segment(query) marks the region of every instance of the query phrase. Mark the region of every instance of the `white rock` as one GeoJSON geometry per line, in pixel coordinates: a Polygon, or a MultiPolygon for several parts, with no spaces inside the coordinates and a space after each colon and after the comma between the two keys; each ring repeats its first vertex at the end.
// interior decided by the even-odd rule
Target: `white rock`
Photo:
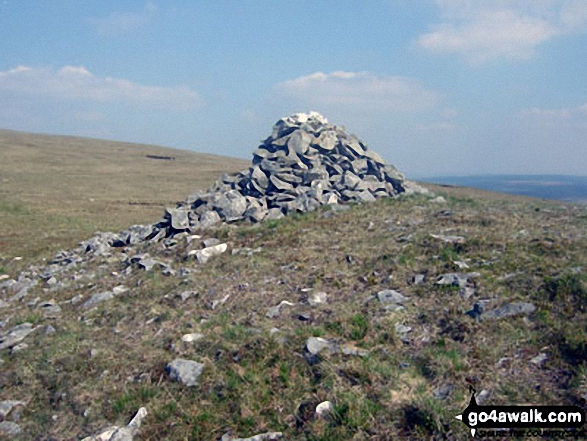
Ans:
{"type": "MultiPolygon", "coordinates": [[[[208,247],[201,250],[196,250],[196,252],[191,255],[195,255],[199,263],[204,264],[212,257],[220,255],[227,250],[227,244],[225,243],[220,244],[208,247]]],[[[189,256],[192,251],[187,255],[189,256]]]]}
{"type": "Polygon", "coordinates": [[[322,304],[327,303],[328,297],[328,295],[324,292],[319,292],[312,294],[308,299],[308,301],[311,306],[315,306],[319,304],[322,304]]]}
{"type": "Polygon", "coordinates": [[[203,334],[199,333],[192,333],[190,334],[186,334],[182,336],[182,341],[186,343],[189,343],[197,341],[203,338],[204,336],[203,334]]]}
{"type": "Polygon", "coordinates": [[[317,416],[321,417],[325,417],[332,412],[333,408],[334,410],[334,404],[329,401],[325,401],[317,405],[315,412],[317,416]]]}

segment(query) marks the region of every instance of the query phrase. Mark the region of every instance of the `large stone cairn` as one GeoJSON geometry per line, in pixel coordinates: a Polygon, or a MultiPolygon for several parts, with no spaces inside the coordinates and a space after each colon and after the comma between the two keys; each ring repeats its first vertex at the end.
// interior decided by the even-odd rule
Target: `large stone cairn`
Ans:
{"type": "Polygon", "coordinates": [[[257,222],[267,219],[276,219],[293,212],[310,212],[322,205],[352,202],[369,202],[381,197],[394,197],[402,193],[420,191],[419,187],[405,179],[394,166],[386,164],[382,158],[357,137],[348,133],[344,127],[330,124],[320,113],[312,112],[308,114],[299,113],[279,120],[273,127],[272,133],[254,153],[251,168],[235,174],[225,175],[208,191],[195,194],[175,208],[168,208],[162,221],[154,225],[148,239],[161,239],[182,232],[204,229],[218,223],[245,220],[257,222]]]}

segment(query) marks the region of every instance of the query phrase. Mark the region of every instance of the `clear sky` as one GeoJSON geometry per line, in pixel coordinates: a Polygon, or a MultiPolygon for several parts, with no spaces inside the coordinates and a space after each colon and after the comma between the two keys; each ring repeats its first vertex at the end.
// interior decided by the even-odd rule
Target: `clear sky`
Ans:
{"type": "Polygon", "coordinates": [[[587,0],[237,0],[160,1],[0,0],[0,128],[57,134],[65,134],[148,143],[247,158],[279,118],[295,112],[317,110],[332,122],[344,125],[409,177],[498,173],[587,175],[587,0]]]}

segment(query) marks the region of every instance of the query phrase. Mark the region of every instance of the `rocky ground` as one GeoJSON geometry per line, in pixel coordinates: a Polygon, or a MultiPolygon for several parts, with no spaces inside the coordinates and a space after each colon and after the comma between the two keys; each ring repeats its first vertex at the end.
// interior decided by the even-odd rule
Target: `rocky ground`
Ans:
{"type": "MultiPolygon", "coordinates": [[[[341,190],[330,190],[340,201],[319,201],[310,213],[291,213],[279,219],[267,217],[271,206],[257,205],[266,211],[263,222],[237,219],[199,226],[203,212],[223,213],[220,207],[189,214],[204,204],[180,205],[188,220],[174,228],[172,211],[158,224],[92,238],[73,250],[61,252],[50,262],[36,262],[25,269],[17,260],[3,268],[0,303],[0,432],[17,439],[159,440],[163,439],[342,440],[411,438],[460,439],[470,436],[467,427],[454,418],[468,405],[470,384],[478,390],[477,401],[498,404],[583,404],[587,393],[586,285],[587,211],[584,207],[449,188],[433,188],[434,194],[402,195],[400,177],[391,197],[383,195],[361,203],[352,195],[345,201],[341,190]]],[[[230,183],[220,191],[244,194],[230,183]]],[[[383,192],[385,185],[357,191],[383,192]]],[[[306,201],[311,191],[303,189],[300,197],[306,201]]]]}

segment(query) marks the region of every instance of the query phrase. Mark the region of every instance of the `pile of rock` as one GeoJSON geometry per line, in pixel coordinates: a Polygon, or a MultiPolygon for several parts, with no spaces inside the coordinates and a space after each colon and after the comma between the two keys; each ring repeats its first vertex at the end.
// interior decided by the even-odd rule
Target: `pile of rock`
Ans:
{"type": "Polygon", "coordinates": [[[357,137],[348,133],[344,127],[330,124],[323,116],[315,112],[308,114],[300,113],[281,119],[274,125],[272,133],[254,153],[251,167],[247,170],[231,175],[225,175],[207,192],[195,194],[175,208],[168,208],[162,221],[155,225],[148,239],[161,239],[181,232],[207,228],[217,223],[241,220],[259,221],[279,218],[291,212],[306,212],[314,210],[321,205],[351,202],[370,202],[379,197],[393,197],[403,193],[426,191],[406,180],[394,166],[386,164],[378,154],[371,150],[357,137]]]}

